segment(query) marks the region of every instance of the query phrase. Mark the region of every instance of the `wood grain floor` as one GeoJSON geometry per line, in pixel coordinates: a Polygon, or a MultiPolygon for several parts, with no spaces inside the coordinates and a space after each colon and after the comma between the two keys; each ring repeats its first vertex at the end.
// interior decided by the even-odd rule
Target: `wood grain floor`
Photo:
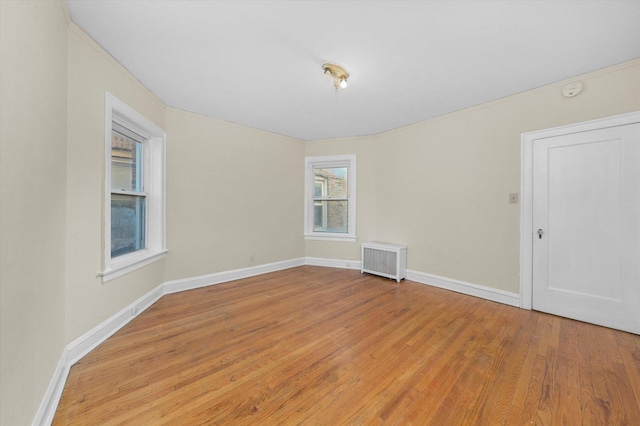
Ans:
{"type": "Polygon", "coordinates": [[[153,425],[157,424],[322,425],[396,425],[531,424],[554,425],[640,425],[640,336],[495,303],[407,281],[401,283],[345,270],[307,266],[166,296],[72,367],[55,419],[54,425],[153,425]]]}

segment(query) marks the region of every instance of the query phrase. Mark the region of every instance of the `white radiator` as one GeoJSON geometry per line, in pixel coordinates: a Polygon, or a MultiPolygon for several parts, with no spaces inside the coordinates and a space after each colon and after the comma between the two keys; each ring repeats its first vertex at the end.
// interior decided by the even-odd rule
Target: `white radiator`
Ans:
{"type": "Polygon", "coordinates": [[[361,272],[374,274],[393,279],[399,282],[406,277],[406,246],[395,245],[375,242],[368,242],[361,245],[361,272]]]}

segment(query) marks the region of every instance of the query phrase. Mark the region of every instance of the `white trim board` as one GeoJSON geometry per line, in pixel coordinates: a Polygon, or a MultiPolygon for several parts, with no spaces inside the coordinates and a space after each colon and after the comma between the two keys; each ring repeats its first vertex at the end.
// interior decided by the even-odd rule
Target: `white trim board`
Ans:
{"type": "Polygon", "coordinates": [[[306,257],[304,265],[326,267],[347,269],[360,270],[361,268],[361,261],[357,260],[352,260],[332,259],[313,257],[306,257]]]}
{"type": "Polygon", "coordinates": [[[165,282],[164,284],[164,294],[169,294],[208,286],[236,280],[292,268],[305,265],[304,257],[295,259],[250,267],[204,275],[196,277],[165,282]]]}
{"type": "Polygon", "coordinates": [[[519,294],[466,282],[435,275],[412,270],[407,270],[407,275],[406,279],[422,284],[428,285],[452,291],[459,293],[484,299],[512,306],[519,307],[519,294]]]}
{"type": "MultiPolygon", "coordinates": [[[[294,259],[215,273],[189,278],[164,282],[72,342],[65,347],[51,381],[32,424],[36,426],[51,424],[71,367],[84,356],[119,330],[165,295],[208,286],[306,265],[357,270],[361,269],[361,261],[310,257],[294,259]]],[[[448,290],[514,306],[519,306],[519,299],[517,294],[411,270],[407,270],[407,279],[418,283],[430,285],[448,290]]]]}
{"type": "Polygon", "coordinates": [[[33,426],[42,425],[49,425],[51,424],[58,405],[72,364],[68,362],[68,352],[66,347],[65,347],[51,380],[32,423],[33,426]]]}
{"type": "Polygon", "coordinates": [[[521,187],[520,191],[521,197],[520,226],[520,302],[519,306],[525,309],[532,310],[533,286],[533,234],[534,230],[533,217],[533,144],[538,140],[556,136],[583,132],[597,129],[631,124],[640,122],[640,111],[624,114],[542,130],[525,133],[521,134],[521,187]]]}
{"type": "MultiPolygon", "coordinates": [[[[412,270],[407,270],[407,280],[448,290],[463,294],[472,296],[517,307],[519,307],[519,296],[518,294],[466,282],[435,275],[412,270]]],[[[361,260],[355,260],[332,259],[312,257],[305,257],[305,265],[360,270],[361,268],[361,260]]]]}

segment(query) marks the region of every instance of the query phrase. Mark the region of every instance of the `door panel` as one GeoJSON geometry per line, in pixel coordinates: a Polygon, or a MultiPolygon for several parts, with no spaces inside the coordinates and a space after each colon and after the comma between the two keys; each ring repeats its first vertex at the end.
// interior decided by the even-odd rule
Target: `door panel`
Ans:
{"type": "Polygon", "coordinates": [[[640,208],[640,125],[635,124],[553,137],[535,141],[533,149],[534,170],[533,191],[533,219],[534,229],[533,252],[533,309],[633,332],[640,334],[640,208]],[[537,234],[537,229],[543,230],[542,239],[537,234]]]}

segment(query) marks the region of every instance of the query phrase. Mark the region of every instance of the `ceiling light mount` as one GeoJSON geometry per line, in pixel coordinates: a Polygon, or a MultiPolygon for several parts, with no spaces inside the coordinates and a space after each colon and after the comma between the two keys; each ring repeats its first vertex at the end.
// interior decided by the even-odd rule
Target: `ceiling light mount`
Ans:
{"type": "Polygon", "coordinates": [[[326,63],[322,65],[325,76],[331,79],[336,90],[339,88],[347,88],[347,80],[349,77],[349,73],[342,67],[338,65],[330,63],[326,63]]]}
{"type": "Polygon", "coordinates": [[[574,97],[581,93],[583,89],[583,84],[580,82],[574,82],[564,86],[562,93],[564,97],[569,98],[574,97]]]}

